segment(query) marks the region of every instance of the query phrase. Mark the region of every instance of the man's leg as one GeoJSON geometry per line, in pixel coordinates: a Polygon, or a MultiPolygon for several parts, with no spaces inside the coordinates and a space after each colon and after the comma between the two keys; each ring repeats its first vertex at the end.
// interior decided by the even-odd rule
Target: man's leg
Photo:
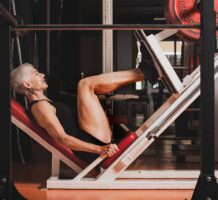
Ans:
{"type": "Polygon", "coordinates": [[[96,94],[106,94],[112,92],[117,89],[125,85],[133,83],[144,79],[144,75],[141,71],[137,69],[132,69],[134,70],[129,70],[109,73],[93,76],[83,79],[79,82],[78,87],[78,97],[77,101],[78,109],[78,116],[81,129],[91,134],[92,136],[105,143],[111,143],[111,131],[107,117],[96,94]]]}

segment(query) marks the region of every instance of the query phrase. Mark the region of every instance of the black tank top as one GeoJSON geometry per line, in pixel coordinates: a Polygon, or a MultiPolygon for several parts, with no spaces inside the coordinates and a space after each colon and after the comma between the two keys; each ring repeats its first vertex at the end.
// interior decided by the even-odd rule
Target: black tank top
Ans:
{"type": "Polygon", "coordinates": [[[73,107],[73,111],[67,106],[65,104],[58,102],[51,101],[46,99],[41,99],[43,100],[35,100],[30,102],[29,111],[32,115],[31,111],[31,107],[36,103],[40,101],[46,101],[48,102],[55,107],[56,111],[56,115],[57,117],[64,129],[67,134],[72,135],[78,138],[78,134],[80,131],[77,114],[76,106],[74,104],[73,107]]]}
{"type": "MultiPolygon", "coordinates": [[[[83,141],[94,144],[99,145],[106,145],[106,144],[98,140],[92,136],[88,133],[80,129],[78,121],[77,112],[77,110],[76,101],[72,107],[72,110],[68,107],[62,103],[52,101],[45,99],[41,99],[43,100],[37,100],[30,102],[29,111],[32,116],[31,108],[34,104],[40,101],[47,101],[56,108],[56,115],[58,119],[63,127],[66,133],[75,137],[83,141]]],[[[99,156],[96,154],[91,153],[87,152],[79,151],[74,151],[74,155],[75,154],[80,158],[86,160],[87,162],[91,162],[97,158],[99,156]]]]}

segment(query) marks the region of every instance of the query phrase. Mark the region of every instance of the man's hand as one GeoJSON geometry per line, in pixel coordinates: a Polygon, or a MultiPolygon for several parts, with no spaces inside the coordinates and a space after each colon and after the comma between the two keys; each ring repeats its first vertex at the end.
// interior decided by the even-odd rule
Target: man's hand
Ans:
{"type": "Polygon", "coordinates": [[[119,149],[116,144],[109,144],[107,145],[99,147],[101,148],[101,149],[99,153],[101,155],[105,155],[110,157],[117,153],[119,150],[119,149]]]}

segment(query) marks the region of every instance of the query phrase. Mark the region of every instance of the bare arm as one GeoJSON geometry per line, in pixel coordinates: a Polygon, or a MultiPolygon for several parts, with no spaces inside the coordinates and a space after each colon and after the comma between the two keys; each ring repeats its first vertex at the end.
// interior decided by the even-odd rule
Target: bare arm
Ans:
{"type": "Polygon", "coordinates": [[[49,104],[49,103],[45,101],[41,101],[36,104],[32,107],[32,112],[35,119],[39,125],[40,126],[45,129],[52,138],[59,143],[63,144],[64,145],[73,150],[80,151],[84,151],[92,153],[101,154],[108,155],[106,156],[111,156],[118,151],[118,149],[116,145],[111,144],[103,146],[100,146],[93,144],[85,142],[67,134],[65,132],[57,117],[55,113],[54,107],[49,104]]]}

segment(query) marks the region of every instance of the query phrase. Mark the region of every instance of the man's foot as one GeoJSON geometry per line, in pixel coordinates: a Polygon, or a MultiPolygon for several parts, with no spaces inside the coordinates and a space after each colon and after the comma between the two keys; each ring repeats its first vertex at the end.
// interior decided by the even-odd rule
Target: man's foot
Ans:
{"type": "Polygon", "coordinates": [[[138,69],[144,74],[145,78],[145,80],[148,80],[151,84],[155,84],[153,83],[157,82],[158,78],[158,73],[152,59],[150,54],[147,50],[143,45],[142,43],[141,48],[142,56],[141,63],[139,63],[138,69]]]}
{"type": "Polygon", "coordinates": [[[145,76],[145,80],[149,81],[152,84],[156,83],[158,79],[158,75],[155,65],[151,62],[147,61],[149,62],[147,62],[143,60],[139,65],[138,68],[144,75],[145,76]]]}

